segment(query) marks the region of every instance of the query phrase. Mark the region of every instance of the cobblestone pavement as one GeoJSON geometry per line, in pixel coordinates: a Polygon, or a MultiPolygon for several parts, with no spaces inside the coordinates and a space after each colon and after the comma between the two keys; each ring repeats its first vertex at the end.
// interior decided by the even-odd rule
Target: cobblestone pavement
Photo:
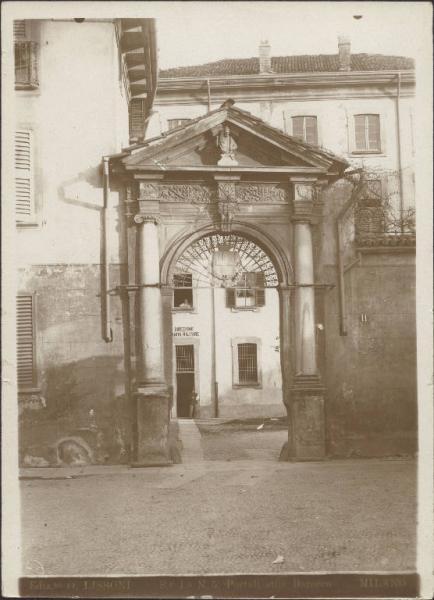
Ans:
{"type": "Polygon", "coordinates": [[[131,469],[124,467],[91,467],[83,469],[27,469],[22,481],[23,573],[27,575],[66,575],[216,573],[276,573],[296,571],[410,570],[415,568],[416,490],[416,463],[410,460],[353,459],[303,463],[278,463],[277,458],[285,431],[271,431],[261,436],[256,430],[239,433],[240,452],[234,452],[238,433],[202,434],[205,461],[163,468],[131,469]],[[278,555],[285,557],[282,564],[272,564],[278,555]]]}

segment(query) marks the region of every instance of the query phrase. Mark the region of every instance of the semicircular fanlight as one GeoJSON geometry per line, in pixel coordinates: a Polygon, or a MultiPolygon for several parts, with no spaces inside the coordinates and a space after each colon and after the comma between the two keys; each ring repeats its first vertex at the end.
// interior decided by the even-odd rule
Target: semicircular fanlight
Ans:
{"type": "Polygon", "coordinates": [[[181,274],[191,274],[195,286],[236,287],[237,283],[248,273],[263,273],[264,287],[277,287],[278,279],[274,265],[268,256],[257,244],[246,238],[233,234],[212,234],[201,238],[189,246],[178,259],[175,267],[174,274],[178,281],[181,274]]]}

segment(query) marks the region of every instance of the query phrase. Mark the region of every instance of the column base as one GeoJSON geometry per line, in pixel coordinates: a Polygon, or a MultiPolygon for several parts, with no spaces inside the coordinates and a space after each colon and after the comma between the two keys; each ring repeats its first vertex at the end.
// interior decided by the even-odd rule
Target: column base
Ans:
{"type": "Polygon", "coordinates": [[[131,463],[132,467],[168,466],[174,463],[170,460],[169,437],[169,424],[170,396],[168,388],[165,384],[153,383],[149,384],[140,384],[135,394],[137,405],[137,443],[135,460],[131,463]]]}
{"type": "Polygon", "coordinates": [[[288,461],[297,461],[322,460],[326,457],[325,437],[324,393],[325,389],[321,382],[319,376],[299,375],[294,378],[293,385],[290,389],[289,428],[288,461]]]}

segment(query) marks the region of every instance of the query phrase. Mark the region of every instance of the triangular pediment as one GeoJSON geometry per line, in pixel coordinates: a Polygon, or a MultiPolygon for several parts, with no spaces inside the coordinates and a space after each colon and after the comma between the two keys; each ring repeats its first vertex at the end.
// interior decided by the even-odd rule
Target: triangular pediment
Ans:
{"type": "Polygon", "coordinates": [[[220,108],[163,135],[129,148],[121,158],[124,168],[128,170],[146,170],[158,167],[166,169],[227,167],[231,169],[251,169],[268,167],[273,168],[314,168],[325,174],[332,171],[341,173],[348,166],[345,160],[320,148],[305,143],[271,126],[247,112],[234,107],[229,101],[220,108]]]}

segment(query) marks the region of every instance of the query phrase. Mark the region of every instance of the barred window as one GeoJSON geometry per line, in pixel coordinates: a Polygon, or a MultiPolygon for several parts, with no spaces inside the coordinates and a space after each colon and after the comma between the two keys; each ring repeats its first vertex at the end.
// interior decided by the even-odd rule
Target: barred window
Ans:
{"type": "Polygon", "coordinates": [[[381,151],[380,126],[380,116],[377,114],[359,114],[354,116],[355,136],[355,150],[362,152],[377,152],[381,151]]]}
{"type": "Polygon", "coordinates": [[[318,144],[317,116],[296,116],[292,118],[292,135],[297,138],[307,143],[314,145],[318,144]]]}
{"type": "Polygon", "coordinates": [[[249,384],[258,382],[257,357],[257,348],[256,344],[250,343],[245,343],[243,344],[238,344],[238,360],[239,380],[239,384],[249,384]]]}
{"type": "Polygon", "coordinates": [[[233,385],[235,387],[261,387],[261,339],[256,337],[240,337],[232,339],[233,385]]]}
{"type": "Polygon", "coordinates": [[[194,372],[194,349],[193,345],[176,345],[176,373],[194,372]]]}

